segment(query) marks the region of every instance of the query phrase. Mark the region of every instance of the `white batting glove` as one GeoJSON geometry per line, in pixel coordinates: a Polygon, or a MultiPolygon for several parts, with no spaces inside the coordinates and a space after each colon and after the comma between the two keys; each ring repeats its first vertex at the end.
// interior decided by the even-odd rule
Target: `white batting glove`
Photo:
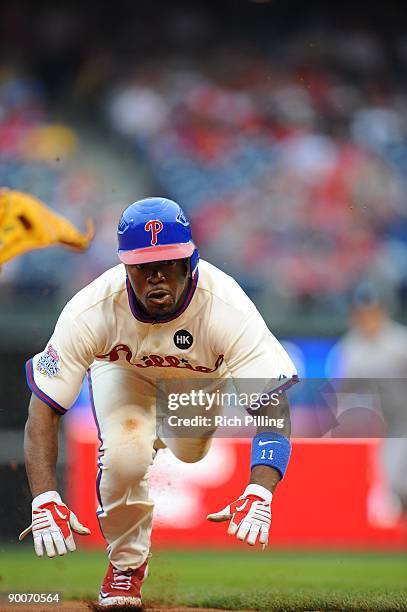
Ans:
{"type": "Polygon", "coordinates": [[[267,546],[271,521],[271,508],[272,494],[268,489],[256,484],[249,484],[240,498],[230,504],[219,512],[207,515],[207,519],[214,522],[221,522],[230,520],[228,531],[228,535],[235,535],[239,540],[244,541],[246,540],[249,545],[255,545],[257,538],[263,549],[267,546]]]}
{"type": "Polygon", "coordinates": [[[90,530],[79,522],[75,514],[69,510],[67,506],[63,503],[59,495],[56,491],[49,491],[39,495],[33,499],[32,506],[32,523],[19,536],[20,542],[31,530],[33,535],[35,551],[38,557],[43,557],[44,547],[49,558],[57,555],[65,555],[68,551],[73,552],[76,548],[72,532],[73,531],[81,535],[90,535],[90,530]]]}

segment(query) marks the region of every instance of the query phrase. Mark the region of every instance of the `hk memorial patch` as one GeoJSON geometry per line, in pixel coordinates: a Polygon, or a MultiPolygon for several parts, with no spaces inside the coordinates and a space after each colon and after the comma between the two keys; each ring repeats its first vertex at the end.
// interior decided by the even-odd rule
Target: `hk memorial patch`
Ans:
{"type": "Polygon", "coordinates": [[[49,344],[46,350],[42,354],[37,363],[36,368],[39,372],[46,376],[50,377],[54,377],[59,372],[60,368],[60,358],[55,348],[50,344],[49,344]]]}

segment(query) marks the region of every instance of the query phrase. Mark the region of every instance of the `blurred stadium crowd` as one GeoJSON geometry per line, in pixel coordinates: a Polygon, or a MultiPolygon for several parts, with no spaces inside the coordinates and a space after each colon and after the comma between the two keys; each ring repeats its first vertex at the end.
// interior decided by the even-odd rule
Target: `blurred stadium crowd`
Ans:
{"type": "MultiPolygon", "coordinates": [[[[90,171],[74,162],[79,140],[78,135],[67,125],[50,121],[44,97],[44,89],[40,83],[24,77],[10,70],[4,69],[0,74],[0,185],[32,193],[51,205],[53,209],[66,215],[82,228],[86,213],[93,215],[98,206],[98,197],[100,191],[97,179],[90,171]]],[[[18,293],[22,290],[27,293],[48,295],[56,290],[72,272],[70,261],[59,248],[51,257],[49,251],[40,251],[19,258],[5,266],[0,277],[0,281],[3,285],[14,286],[18,293]]],[[[75,274],[80,275],[80,269],[75,267],[75,274]]]]}
{"type": "MultiPolygon", "coordinates": [[[[372,30],[304,22],[286,38],[276,36],[260,43],[234,32],[233,39],[211,45],[211,23],[196,12],[168,24],[191,48],[191,53],[177,53],[131,54],[117,43],[102,53],[92,44],[69,75],[70,91],[69,102],[92,111],[95,123],[133,153],[135,167],[145,167],[148,178],[144,194],[163,194],[180,201],[192,217],[195,238],[204,257],[231,273],[264,308],[287,311],[345,314],[350,294],[363,279],[384,285],[400,313],[407,299],[407,96],[402,74],[407,69],[407,38],[401,35],[390,44],[372,30]],[[193,37],[209,41],[205,51],[195,49],[193,37]]],[[[10,286],[31,283],[38,292],[55,277],[55,288],[69,294],[108,266],[116,264],[114,231],[120,209],[128,203],[108,200],[112,190],[103,176],[88,171],[83,163],[75,163],[81,137],[68,126],[51,123],[42,84],[5,64],[0,72],[0,184],[32,192],[80,226],[87,215],[95,217],[99,234],[87,256],[32,254],[9,266],[0,280],[10,286]]],[[[61,87],[61,76],[49,79],[54,89],[61,87]]],[[[72,16],[63,23],[72,31],[72,16]]]]}
{"type": "Polygon", "coordinates": [[[164,191],[185,204],[192,215],[197,239],[208,258],[228,267],[243,284],[269,288],[270,292],[287,301],[313,300],[322,306],[336,307],[340,297],[345,295],[367,275],[388,281],[402,297],[407,282],[407,185],[405,180],[407,165],[407,98],[402,92],[371,80],[356,84],[346,77],[346,68],[366,70],[374,66],[375,41],[355,38],[352,50],[342,59],[340,41],[333,38],[315,42],[337,61],[344,60],[343,70],[329,70],[307,61],[298,45],[298,66],[282,69],[269,57],[235,51],[223,62],[213,55],[201,66],[186,67],[175,63],[170,68],[157,65],[133,75],[111,94],[108,106],[111,123],[124,137],[133,139],[164,191]]]}

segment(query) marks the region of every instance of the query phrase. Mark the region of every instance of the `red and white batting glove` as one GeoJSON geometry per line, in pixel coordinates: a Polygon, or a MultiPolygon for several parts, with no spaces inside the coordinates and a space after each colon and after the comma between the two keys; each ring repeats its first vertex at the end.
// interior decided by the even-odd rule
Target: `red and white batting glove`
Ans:
{"type": "Polygon", "coordinates": [[[268,543],[269,531],[271,523],[271,508],[272,494],[268,489],[256,484],[249,484],[246,488],[242,496],[219,512],[207,515],[207,519],[214,522],[219,522],[230,520],[228,531],[228,535],[236,535],[239,540],[244,541],[246,540],[249,545],[255,545],[257,539],[264,549],[268,543]]]}
{"type": "Polygon", "coordinates": [[[32,506],[32,523],[19,536],[20,542],[31,530],[33,534],[35,553],[42,558],[44,550],[44,545],[48,557],[53,557],[57,554],[62,555],[76,550],[76,547],[73,536],[72,531],[82,535],[90,535],[90,530],[81,524],[74,513],[69,510],[67,506],[63,503],[59,495],[56,491],[49,491],[39,495],[33,499],[32,506]]]}

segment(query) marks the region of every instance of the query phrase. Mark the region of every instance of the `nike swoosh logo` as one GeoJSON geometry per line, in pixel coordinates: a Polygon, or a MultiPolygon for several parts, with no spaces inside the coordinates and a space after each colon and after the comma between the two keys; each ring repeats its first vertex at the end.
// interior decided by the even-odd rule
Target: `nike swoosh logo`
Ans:
{"type": "Polygon", "coordinates": [[[249,500],[245,500],[245,502],[241,505],[243,506],[237,507],[236,506],[236,511],[242,511],[246,506],[249,500]]]}
{"type": "Polygon", "coordinates": [[[61,519],[65,520],[67,519],[67,515],[65,515],[61,514],[61,513],[55,505],[55,510],[61,519]]]}
{"type": "Polygon", "coordinates": [[[103,599],[109,597],[109,593],[105,593],[101,590],[100,589],[100,593],[99,593],[101,598],[103,599]]]}
{"type": "Polygon", "coordinates": [[[258,444],[259,446],[263,446],[269,444],[278,443],[276,444],[281,444],[281,442],[277,441],[259,441],[258,444]]]}

